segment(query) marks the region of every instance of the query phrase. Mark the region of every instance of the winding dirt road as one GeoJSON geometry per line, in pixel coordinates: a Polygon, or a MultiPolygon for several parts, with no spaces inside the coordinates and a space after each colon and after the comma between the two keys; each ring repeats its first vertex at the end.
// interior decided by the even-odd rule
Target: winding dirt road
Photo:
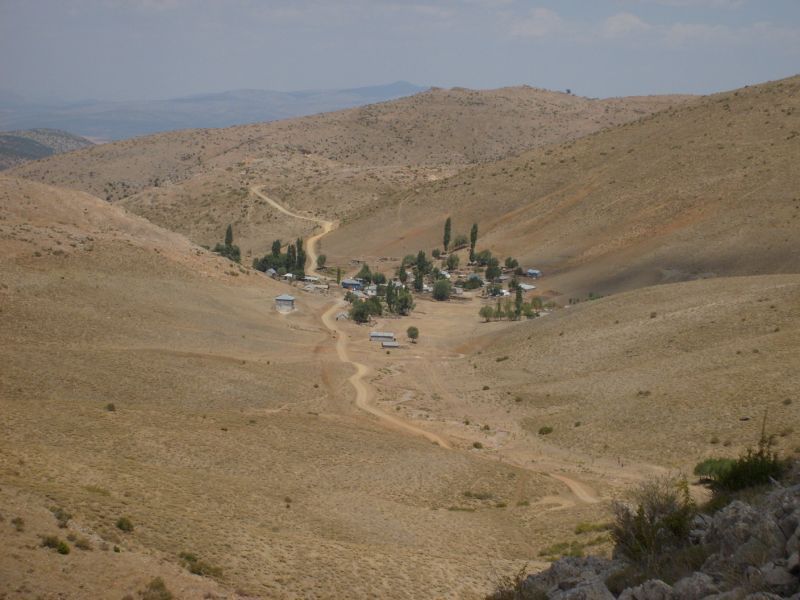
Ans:
{"type": "MultiPolygon", "coordinates": [[[[339,298],[325,312],[321,318],[324,325],[333,335],[336,340],[336,349],[339,360],[355,367],[355,373],[348,379],[356,392],[355,404],[360,409],[374,416],[384,424],[414,435],[422,436],[445,449],[452,449],[450,443],[441,436],[416,426],[384,411],[374,404],[375,390],[365,381],[370,372],[370,368],[349,358],[347,334],[338,328],[335,313],[345,308],[347,304],[339,298]]],[[[321,230],[308,238],[305,244],[307,259],[310,263],[312,272],[317,272],[316,265],[319,240],[337,227],[338,222],[303,215],[290,211],[262,192],[263,186],[251,187],[251,192],[268,203],[278,211],[291,217],[316,223],[321,226],[321,230]]],[[[534,471],[547,475],[565,485],[578,502],[590,504],[602,501],[588,486],[567,476],[550,472],[534,471]]]]}

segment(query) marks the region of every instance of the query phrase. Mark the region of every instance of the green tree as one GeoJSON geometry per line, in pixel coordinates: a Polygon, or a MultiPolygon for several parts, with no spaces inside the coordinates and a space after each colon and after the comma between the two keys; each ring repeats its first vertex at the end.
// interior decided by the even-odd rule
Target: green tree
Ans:
{"type": "Polygon", "coordinates": [[[413,326],[409,326],[407,329],[407,335],[410,340],[415,344],[419,336],[419,331],[417,327],[413,326]]]}
{"type": "Polygon", "coordinates": [[[305,268],[306,258],[306,254],[303,248],[303,240],[299,238],[295,241],[296,255],[296,266],[295,270],[299,272],[303,272],[305,268]]]}
{"type": "Polygon", "coordinates": [[[398,267],[397,276],[400,282],[404,284],[406,283],[408,278],[408,274],[403,263],[398,267]]]}
{"type": "Polygon", "coordinates": [[[485,305],[480,308],[479,315],[484,318],[485,322],[489,322],[494,316],[494,310],[492,306],[488,305],[485,305]]]}
{"type": "Polygon", "coordinates": [[[325,254],[321,254],[317,256],[316,263],[317,269],[324,269],[327,258],[325,254]]]}
{"type": "Polygon", "coordinates": [[[430,264],[427,259],[424,251],[420,250],[417,255],[416,260],[416,267],[421,274],[424,275],[428,272],[430,268],[430,264]]]}
{"type": "Polygon", "coordinates": [[[337,267],[336,272],[336,280],[337,284],[340,284],[341,282],[341,278],[342,272],[340,267],[337,267]]]}
{"type": "Polygon", "coordinates": [[[229,224],[226,230],[224,242],[225,246],[229,246],[228,247],[233,245],[233,235],[232,226],[233,225],[229,224]]]}
{"type": "Polygon", "coordinates": [[[389,281],[386,287],[386,291],[385,295],[387,307],[388,311],[392,313],[396,312],[397,308],[397,294],[395,286],[393,282],[389,281]]]}
{"type": "Polygon", "coordinates": [[[478,236],[478,227],[477,223],[474,223],[471,228],[470,235],[470,262],[474,262],[475,251],[475,247],[477,242],[478,236]]]}
{"type": "Polygon", "coordinates": [[[457,269],[459,265],[460,260],[458,254],[450,254],[447,258],[446,265],[448,270],[451,271],[457,269]]]}
{"type": "Polygon", "coordinates": [[[450,296],[452,286],[449,280],[445,279],[439,279],[434,283],[432,295],[435,300],[440,301],[448,300],[450,296]]]}
{"type": "Polygon", "coordinates": [[[416,292],[422,292],[424,285],[424,280],[423,275],[418,268],[415,268],[414,273],[414,279],[413,286],[416,292]]]}
{"type": "Polygon", "coordinates": [[[451,238],[451,219],[448,215],[444,226],[443,241],[443,246],[446,253],[448,250],[451,238]]]}
{"type": "Polygon", "coordinates": [[[441,251],[437,248],[432,250],[432,257],[435,259],[439,259],[441,256],[441,251]]]}
{"type": "Polygon", "coordinates": [[[364,323],[369,322],[371,316],[370,307],[364,302],[356,298],[353,301],[350,310],[350,318],[357,323],[364,323]]]}
{"type": "Polygon", "coordinates": [[[271,252],[274,257],[279,257],[281,254],[281,246],[282,248],[281,242],[279,239],[272,241],[271,252]]]}
{"type": "Polygon", "coordinates": [[[368,284],[372,282],[372,273],[369,266],[365,262],[362,266],[356,276],[357,279],[361,279],[368,284]]]}
{"type": "Polygon", "coordinates": [[[403,288],[398,291],[397,298],[397,312],[402,315],[408,315],[413,310],[414,306],[413,297],[409,290],[403,288]]]}
{"type": "Polygon", "coordinates": [[[290,243],[287,248],[286,261],[285,267],[288,272],[293,272],[297,266],[297,258],[296,247],[290,243]]]}
{"type": "Polygon", "coordinates": [[[507,257],[505,260],[505,266],[510,269],[514,269],[518,267],[519,265],[518,261],[515,259],[511,257],[507,257]]]}
{"type": "Polygon", "coordinates": [[[499,266],[499,262],[496,258],[492,258],[488,262],[485,273],[485,278],[489,281],[493,281],[498,278],[501,274],[501,270],[499,266]]]}
{"type": "Polygon", "coordinates": [[[522,289],[517,285],[515,296],[515,316],[518,321],[521,316],[522,312],[523,298],[522,289]]]}
{"type": "Polygon", "coordinates": [[[382,273],[377,272],[372,274],[372,282],[378,285],[381,285],[386,283],[386,276],[382,273]]]}

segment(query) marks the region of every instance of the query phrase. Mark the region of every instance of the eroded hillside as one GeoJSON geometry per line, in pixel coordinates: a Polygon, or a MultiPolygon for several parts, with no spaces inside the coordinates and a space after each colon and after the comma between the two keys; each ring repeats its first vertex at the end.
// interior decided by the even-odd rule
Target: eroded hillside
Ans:
{"type": "Polygon", "coordinates": [[[364,219],[347,224],[328,239],[329,255],[395,256],[440,245],[442,223],[452,214],[454,231],[467,233],[472,222],[480,223],[479,248],[489,248],[499,255],[519,257],[524,264],[544,269],[551,277],[545,284],[554,291],[577,297],[699,277],[769,273],[797,273],[800,267],[800,171],[796,167],[800,151],[800,77],[715,95],[664,111],[633,123],[599,132],[570,143],[535,150],[501,161],[471,168],[444,180],[386,198],[383,209],[364,219]]]}
{"type": "Polygon", "coordinates": [[[228,223],[233,223],[245,254],[263,252],[274,238],[308,233],[293,222],[279,222],[247,192],[252,184],[265,184],[268,190],[297,209],[318,212],[332,218],[354,220],[375,209],[379,200],[397,190],[410,188],[453,174],[468,165],[494,160],[535,147],[571,140],[594,131],[639,119],[653,112],[686,101],[686,97],[674,96],[594,100],[525,87],[485,91],[437,89],[401,100],[298,119],[215,130],[185,130],[108,144],[72,156],[45,160],[15,170],[15,175],[88,192],[110,201],[123,201],[126,207],[160,225],[188,236],[195,242],[213,246],[228,223]]]}

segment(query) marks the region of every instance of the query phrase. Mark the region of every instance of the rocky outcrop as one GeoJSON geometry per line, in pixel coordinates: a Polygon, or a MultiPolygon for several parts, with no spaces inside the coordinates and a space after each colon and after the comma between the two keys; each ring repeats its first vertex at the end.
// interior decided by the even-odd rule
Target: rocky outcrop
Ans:
{"type": "MultiPolygon", "coordinates": [[[[753,504],[735,501],[713,515],[699,515],[693,520],[688,543],[703,547],[710,553],[700,569],[670,585],[658,579],[652,579],[623,590],[617,598],[621,600],[767,600],[778,598],[800,599],[800,485],[775,488],[753,504]]],[[[557,561],[547,571],[529,576],[521,584],[518,597],[522,599],[547,598],[551,600],[605,600],[614,597],[606,583],[610,577],[630,567],[624,561],[589,557],[585,558],[567,558],[557,561]]]]}

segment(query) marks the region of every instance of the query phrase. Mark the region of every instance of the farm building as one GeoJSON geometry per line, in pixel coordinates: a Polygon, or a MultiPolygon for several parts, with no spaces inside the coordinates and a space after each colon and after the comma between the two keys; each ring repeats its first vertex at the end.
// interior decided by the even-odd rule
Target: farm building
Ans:
{"type": "Polygon", "coordinates": [[[270,268],[265,271],[265,275],[272,278],[276,278],[277,276],[277,272],[274,268],[270,268]]]}
{"type": "Polygon", "coordinates": [[[537,269],[530,268],[526,270],[526,275],[529,277],[536,279],[540,278],[542,276],[542,272],[541,271],[537,269]]]}
{"type": "Polygon", "coordinates": [[[389,341],[395,341],[395,335],[390,332],[370,332],[369,337],[370,335],[370,341],[382,341],[380,342],[389,341]]]}
{"type": "Polygon", "coordinates": [[[531,284],[519,283],[518,286],[523,292],[527,292],[536,289],[536,286],[531,284]]]}
{"type": "Polygon", "coordinates": [[[381,347],[384,348],[399,348],[400,346],[399,342],[395,341],[385,341],[381,342],[381,347]]]}
{"type": "Polygon", "coordinates": [[[276,297],[275,300],[277,310],[281,312],[289,312],[295,309],[295,297],[287,294],[283,294],[276,297]]]}
{"type": "Polygon", "coordinates": [[[342,288],[350,290],[361,290],[363,286],[362,282],[358,280],[354,279],[344,279],[341,283],[342,288]]]}

